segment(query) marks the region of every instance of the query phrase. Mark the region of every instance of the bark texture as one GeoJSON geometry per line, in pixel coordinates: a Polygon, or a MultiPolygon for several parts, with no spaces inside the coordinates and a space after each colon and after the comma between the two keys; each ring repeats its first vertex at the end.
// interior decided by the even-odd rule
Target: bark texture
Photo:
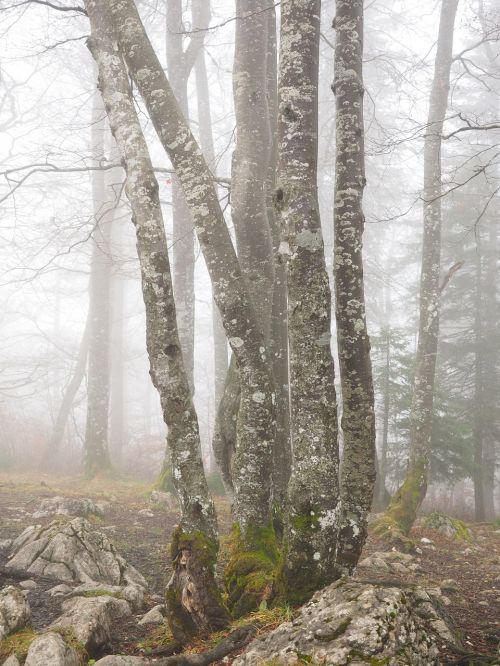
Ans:
{"type": "Polygon", "coordinates": [[[212,175],[194,138],[177,104],[169,83],[143,28],[133,0],[110,0],[108,4],[114,27],[130,72],[140,91],[159,137],[174,167],[184,192],[212,282],[213,292],[239,371],[241,395],[237,427],[237,442],[233,465],[235,492],[234,513],[241,535],[241,548],[255,549],[254,531],[268,530],[270,515],[272,461],[274,434],[274,398],[268,351],[223,215],[213,183],[212,175]]]}
{"type": "Polygon", "coordinates": [[[317,190],[318,94],[318,77],[321,0],[291,0],[282,6],[279,87],[279,162],[276,200],[281,216],[282,233],[281,252],[287,268],[289,349],[291,389],[291,425],[293,448],[292,471],[288,487],[288,511],[285,530],[285,559],[281,584],[286,596],[294,601],[302,601],[316,590],[335,580],[335,559],[337,532],[338,478],[337,418],[334,379],[334,363],[330,345],[331,332],[331,293],[326,269],[317,190]]]}
{"type": "Polygon", "coordinates": [[[407,534],[413,525],[418,510],[426,494],[432,424],[435,372],[439,333],[441,250],[441,230],[442,224],[441,205],[442,183],[441,150],[443,127],[448,102],[455,19],[459,0],[442,0],[434,75],[430,97],[427,130],[424,147],[424,176],[423,207],[424,227],[420,289],[420,313],[415,375],[410,418],[410,458],[405,481],[392,499],[380,528],[381,531],[389,529],[407,534]]]}
{"type": "Polygon", "coordinates": [[[174,574],[167,593],[170,625],[176,639],[182,641],[190,634],[219,629],[227,623],[228,616],[217,591],[213,575],[217,546],[217,526],[214,506],[209,494],[202,463],[198,423],[179,339],[168,253],[157,183],[144,137],[135,110],[126,67],[118,48],[111,38],[113,32],[109,13],[95,0],[87,0],[86,7],[91,22],[92,34],[89,46],[98,65],[100,86],[111,126],[126,170],[126,190],[133,212],[146,316],[147,347],[152,380],[159,393],[165,422],[168,428],[168,442],[172,460],[174,483],[181,507],[181,523],[172,543],[174,574]]]}
{"type": "Polygon", "coordinates": [[[365,184],[363,98],[363,0],[337,0],[334,26],[336,31],[334,92],[336,99],[336,161],[334,215],[334,272],[336,301],[335,308],[342,395],[342,427],[344,446],[342,465],[340,532],[337,559],[338,566],[351,572],[359,558],[367,533],[367,516],[372,503],[375,474],[375,430],[374,399],[369,340],[366,322],[363,272],[362,243],[364,224],[362,201],[365,184]]]}

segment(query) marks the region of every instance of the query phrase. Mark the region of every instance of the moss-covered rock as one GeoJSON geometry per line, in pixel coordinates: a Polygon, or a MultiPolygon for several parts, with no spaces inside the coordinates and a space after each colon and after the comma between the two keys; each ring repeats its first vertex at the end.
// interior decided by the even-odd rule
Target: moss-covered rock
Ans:
{"type": "Polygon", "coordinates": [[[462,521],[451,517],[436,511],[425,517],[424,522],[424,526],[429,529],[434,529],[447,536],[460,541],[471,542],[472,540],[472,536],[466,524],[462,521]]]}
{"type": "Polygon", "coordinates": [[[335,664],[339,666],[354,663],[369,666],[381,666],[388,663],[394,666],[438,666],[438,644],[450,643],[459,648],[458,641],[447,623],[439,604],[430,593],[419,587],[405,589],[367,584],[349,579],[341,579],[335,583],[316,593],[308,604],[303,607],[293,622],[285,622],[269,634],[257,637],[234,662],[234,666],[261,666],[265,664],[335,664]]]}
{"type": "Polygon", "coordinates": [[[224,578],[228,599],[228,605],[234,617],[239,617],[259,607],[262,602],[270,600],[273,595],[277,572],[280,562],[280,558],[273,526],[255,527],[246,530],[245,540],[238,526],[234,525],[230,542],[230,557],[224,573],[224,578]]]}

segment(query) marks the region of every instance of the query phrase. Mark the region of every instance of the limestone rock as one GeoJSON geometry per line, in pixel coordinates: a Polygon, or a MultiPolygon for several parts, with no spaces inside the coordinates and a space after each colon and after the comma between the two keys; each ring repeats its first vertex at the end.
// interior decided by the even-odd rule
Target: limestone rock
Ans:
{"type": "Polygon", "coordinates": [[[12,586],[8,586],[0,590],[0,641],[9,634],[26,626],[29,622],[31,618],[31,612],[29,604],[22,592],[19,588],[12,586]]]}
{"type": "Polygon", "coordinates": [[[306,661],[341,666],[347,664],[367,665],[377,663],[393,666],[429,666],[438,664],[437,633],[440,641],[457,642],[442,615],[438,605],[434,605],[432,598],[422,589],[387,587],[365,584],[350,579],[339,581],[316,593],[308,604],[303,607],[294,621],[285,623],[266,636],[256,638],[234,662],[234,666],[254,666],[270,661],[277,664],[293,664],[306,661]],[[445,638],[443,624],[449,634],[445,638]]]}
{"type": "Polygon", "coordinates": [[[147,661],[140,657],[131,656],[113,655],[109,655],[95,662],[95,666],[142,666],[146,664],[150,664],[152,662],[147,661]]]}
{"type": "Polygon", "coordinates": [[[12,539],[0,539],[0,552],[8,550],[11,548],[13,541],[12,539]]]}
{"type": "Polygon", "coordinates": [[[36,525],[27,528],[12,544],[12,556],[6,567],[68,582],[98,582],[121,586],[134,585],[146,588],[147,584],[142,575],[119,555],[106,535],[96,529],[83,518],[76,518],[66,524],[56,520],[45,526],[36,525]]]}
{"type": "Polygon", "coordinates": [[[20,666],[20,662],[19,661],[15,655],[11,655],[11,656],[7,658],[7,660],[3,662],[2,666],[20,666]]]}
{"type": "Polygon", "coordinates": [[[358,569],[371,568],[378,569],[385,572],[395,574],[401,574],[405,575],[418,570],[418,564],[414,561],[414,557],[410,554],[402,553],[398,551],[390,551],[386,552],[376,552],[359,562],[358,569]]]}
{"type": "Polygon", "coordinates": [[[125,600],[106,595],[94,597],[74,597],[62,603],[63,614],[52,623],[51,628],[71,628],[77,640],[84,645],[86,650],[91,654],[110,643],[113,620],[130,616],[132,612],[128,603],[125,600]]]}
{"type": "Polygon", "coordinates": [[[436,511],[425,517],[424,522],[424,526],[429,529],[433,529],[450,538],[468,542],[472,541],[471,533],[463,521],[456,519],[436,511]]]}
{"type": "Polygon", "coordinates": [[[163,624],[165,620],[163,613],[165,608],[163,605],[159,604],[146,613],[137,624],[141,625],[154,624],[159,625],[163,624]]]}
{"type": "Polygon", "coordinates": [[[39,586],[38,585],[34,580],[29,579],[21,582],[19,584],[20,587],[25,590],[30,590],[34,589],[39,586]]]}
{"type": "Polygon", "coordinates": [[[92,515],[103,517],[104,513],[101,507],[88,498],[70,498],[57,496],[43,500],[38,508],[32,515],[36,519],[53,515],[77,516],[84,517],[92,515]]]}
{"type": "Polygon", "coordinates": [[[72,588],[68,585],[64,584],[60,584],[48,590],[48,594],[53,597],[64,596],[68,595],[72,592],[72,588]]]}
{"type": "Polygon", "coordinates": [[[79,596],[101,596],[108,594],[115,597],[124,599],[129,602],[134,610],[139,610],[143,607],[144,599],[144,588],[137,585],[128,585],[124,587],[106,584],[91,582],[93,583],[85,583],[69,591],[68,596],[74,597],[79,596]]]}
{"type": "Polygon", "coordinates": [[[30,645],[24,666],[80,666],[80,660],[76,651],[67,645],[59,634],[51,632],[38,636],[30,645]]]}
{"type": "Polygon", "coordinates": [[[157,490],[153,490],[150,497],[151,503],[159,505],[169,510],[176,511],[179,507],[178,502],[175,496],[171,493],[157,490]]]}

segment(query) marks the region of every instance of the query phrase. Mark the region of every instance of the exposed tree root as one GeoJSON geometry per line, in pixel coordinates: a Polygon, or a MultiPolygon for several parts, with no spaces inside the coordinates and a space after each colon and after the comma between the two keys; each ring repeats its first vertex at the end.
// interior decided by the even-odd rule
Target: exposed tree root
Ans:
{"type": "Polygon", "coordinates": [[[255,625],[246,625],[231,632],[223,641],[213,648],[203,653],[174,655],[156,662],[157,666],[207,666],[213,662],[218,661],[242,648],[252,639],[256,632],[257,628],[255,625]]]}

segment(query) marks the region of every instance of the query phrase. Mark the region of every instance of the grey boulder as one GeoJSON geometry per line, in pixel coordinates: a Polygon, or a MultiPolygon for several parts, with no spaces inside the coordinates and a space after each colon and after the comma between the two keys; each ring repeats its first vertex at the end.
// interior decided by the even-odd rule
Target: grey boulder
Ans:
{"type": "Polygon", "coordinates": [[[67,645],[61,636],[57,633],[50,632],[38,636],[30,645],[24,666],[80,666],[80,660],[75,650],[67,645]]]}
{"type": "Polygon", "coordinates": [[[0,641],[9,634],[26,626],[31,621],[31,612],[29,604],[23,593],[19,588],[12,586],[8,586],[0,590],[0,641]]]}
{"type": "Polygon", "coordinates": [[[32,514],[34,519],[55,515],[75,516],[86,517],[92,515],[102,517],[104,513],[103,509],[91,499],[87,498],[71,498],[57,496],[43,500],[37,510],[32,514]]]}
{"type": "Polygon", "coordinates": [[[53,622],[50,628],[55,629],[71,629],[78,641],[84,645],[86,650],[91,654],[108,644],[111,639],[113,622],[117,619],[130,616],[132,612],[128,603],[125,600],[106,595],[93,597],[74,597],[62,603],[63,614],[53,622]]]}

